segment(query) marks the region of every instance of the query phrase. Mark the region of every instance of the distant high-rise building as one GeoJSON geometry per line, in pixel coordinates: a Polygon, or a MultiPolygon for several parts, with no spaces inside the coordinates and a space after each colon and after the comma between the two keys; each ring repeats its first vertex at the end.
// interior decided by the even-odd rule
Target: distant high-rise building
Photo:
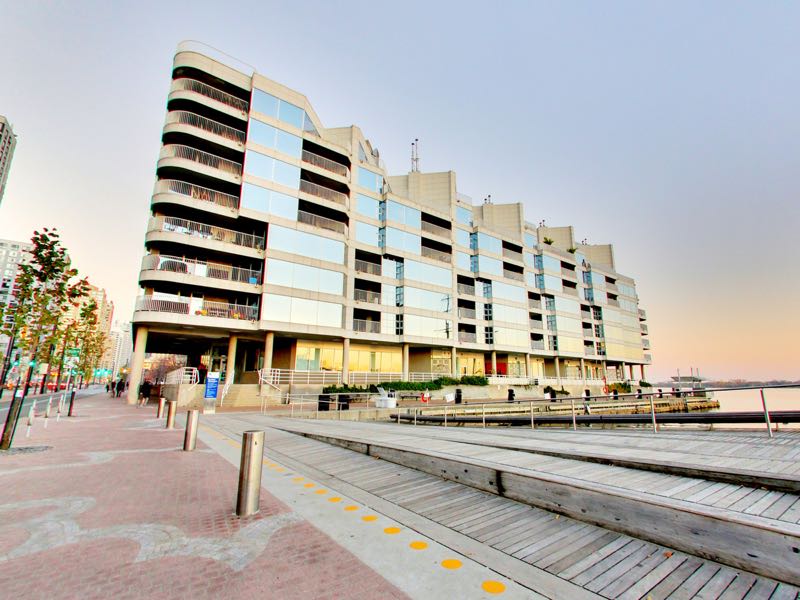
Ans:
{"type": "Polygon", "coordinates": [[[2,201],[13,155],[16,144],[16,137],[11,126],[6,117],[0,115],[0,203],[2,201]]]}
{"type": "MultiPolygon", "coordinates": [[[[132,352],[131,324],[128,322],[121,323],[116,321],[109,335],[109,348],[107,352],[110,354],[111,362],[111,366],[102,366],[105,368],[110,368],[112,372],[112,378],[117,379],[121,369],[128,366],[132,352]]],[[[108,362],[108,356],[104,356],[104,365],[108,362]]]]}
{"type": "MultiPolygon", "coordinates": [[[[4,308],[8,306],[13,307],[16,303],[17,290],[15,286],[17,274],[21,265],[26,264],[31,260],[30,251],[34,248],[31,243],[10,240],[0,239],[0,307],[4,308]]],[[[0,335],[0,354],[4,355],[9,350],[8,345],[9,340],[8,336],[0,335]]],[[[13,315],[6,312],[4,320],[10,323],[13,319],[13,315]]]]}

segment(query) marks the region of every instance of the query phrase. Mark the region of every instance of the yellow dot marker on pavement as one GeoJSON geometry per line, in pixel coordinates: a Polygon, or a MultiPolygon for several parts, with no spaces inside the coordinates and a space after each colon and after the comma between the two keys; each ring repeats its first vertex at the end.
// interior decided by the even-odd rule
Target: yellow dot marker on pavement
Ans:
{"type": "Polygon", "coordinates": [[[462,562],[457,559],[446,559],[441,562],[442,567],[450,570],[454,570],[458,569],[462,567],[462,562]]]}
{"type": "Polygon", "coordinates": [[[295,477],[291,480],[294,482],[298,482],[298,483],[303,481],[305,479],[301,476],[297,476],[299,477],[295,477]]]}
{"type": "Polygon", "coordinates": [[[285,468],[281,467],[277,467],[275,468],[276,472],[285,472],[286,470],[285,468]]]}
{"type": "Polygon", "coordinates": [[[427,542],[421,541],[414,541],[409,544],[409,548],[416,550],[422,550],[426,549],[428,546],[427,542]]]}
{"type": "Polygon", "coordinates": [[[338,497],[332,497],[328,498],[329,503],[330,502],[336,503],[341,502],[342,498],[338,497]]]}
{"type": "Polygon", "coordinates": [[[499,594],[505,591],[506,587],[503,583],[496,581],[491,580],[487,580],[482,583],[482,589],[486,592],[490,594],[499,594]]]}
{"type": "Polygon", "coordinates": [[[401,529],[397,527],[388,527],[383,530],[385,534],[392,535],[400,533],[401,529]]]}
{"type": "Polygon", "coordinates": [[[315,486],[315,484],[311,483],[308,483],[304,484],[304,487],[309,488],[311,488],[315,486]]]}
{"type": "Polygon", "coordinates": [[[320,489],[315,492],[315,493],[320,495],[328,493],[327,492],[327,490],[321,489],[320,489]]]}
{"type": "Polygon", "coordinates": [[[353,505],[349,505],[345,507],[344,510],[349,512],[358,510],[358,506],[353,505]]]}
{"type": "Polygon", "coordinates": [[[362,517],[362,520],[366,522],[372,522],[377,520],[379,518],[375,515],[367,515],[362,517]]]}

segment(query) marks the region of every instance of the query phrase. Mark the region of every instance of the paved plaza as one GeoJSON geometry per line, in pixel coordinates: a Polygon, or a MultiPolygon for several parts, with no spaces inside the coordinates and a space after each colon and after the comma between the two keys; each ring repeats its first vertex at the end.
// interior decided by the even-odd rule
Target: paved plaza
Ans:
{"type": "Polygon", "coordinates": [[[15,447],[39,450],[0,455],[0,577],[3,598],[212,598],[227,597],[308,598],[505,597],[537,597],[535,593],[501,577],[489,569],[387,517],[378,510],[321,485],[303,473],[266,459],[259,515],[239,520],[233,513],[236,492],[239,443],[227,438],[228,457],[199,441],[196,452],[182,452],[183,429],[168,430],[155,417],[155,406],[138,409],[100,393],[79,398],[75,418],[37,419],[27,440],[23,420],[18,428],[15,447]]]}

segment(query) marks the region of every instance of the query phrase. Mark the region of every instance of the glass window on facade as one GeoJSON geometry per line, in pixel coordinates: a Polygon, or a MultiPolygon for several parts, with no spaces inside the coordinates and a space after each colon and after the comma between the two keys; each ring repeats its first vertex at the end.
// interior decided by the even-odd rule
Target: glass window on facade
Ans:
{"type": "Polygon", "coordinates": [[[469,226],[473,226],[472,210],[461,206],[456,206],[456,222],[469,226]]]}
{"type": "Polygon", "coordinates": [[[544,287],[545,290],[554,291],[562,291],[562,282],[561,278],[546,274],[543,275],[544,287]]]}
{"type": "Polygon", "coordinates": [[[550,296],[544,296],[545,304],[545,309],[549,311],[555,311],[555,301],[554,297],[550,296]]]}
{"type": "Polygon", "coordinates": [[[493,309],[493,321],[503,321],[509,323],[523,324],[528,322],[528,311],[525,309],[517,308],[495,303],[492,305],[493,309]]]}
{"type": "Polygon", "coordinates": [[[516,302],[523,303],[527,303],[527,292],[525,288],[498,281],[492,281],[492,296],[495,298],[500,298],[516,302]]]}
{"type": "Polygon", "coordinates": [[[368,190],[379,194],[382,193],[383,185],[383,176],[362,167],[358,167],[358,185],[368,190]]]}
{"type": "Polygon", "coordinates": [[[399,279],[403,279],[404,269],[404,264],[402,260],[396,260],[385,256],[382,261],[382,274],[386,277],[391,277],[399,279]]]}
{"type": "MultiPolygon", "coordinates": [[[[560,315],[555,315],[556,329],[559,333],[571,333],[577,335],[582,335],[582,325],[580,320],[575,318],[567,317],[560,315]]],[[[548,315],[548,323],[550,319],[553,315],[548,315]]]]}
{"type": "Polygon", "coordinates": [[[583,296],[585,300],[589,302],[593,302],[594,300],[594,293],[592,288],[584,288],[583,291],[583,296]]]}
{"type": "Polygon", "coordinates": [[[524,253],[524,262],[527,267],[532,269],[537,268],[536,259],[536,255],[526,251],[524,253]]]}
{"type": "Polygon", "coordinates": [[[341,371],[343,362],[343,349],[341,345],[332,343],[298,340],[296,350],[296,360],[295,369],[300,370],[310,370],[341,371]]]}
{"type": "Polygon", "coordinates": [[[452,271],[449,269],[415,261],[410,259],[405,261],[403,275],[405,279],[410,279],[444,287],[452,288],[452,271]]]}
{"type": "Polygon", "coordinates": [[[506,327],[499,327],[495,326],[493,331],[494,345],[509,346],[527,348],[530,342],[529,333],[526,331],[519,330],[506,327]]]}
{"type": "Polygon", "coordinates": [[[456,252],[456,264],[457,268],[468,271],[472,270],[471,269],[471,257],[469,254],[462,252],[456,252]]]}
{"type": "Polygon", "coordinates": [[[262,308],[262,316],[265,320],[278,321],[289,323],[342,328],[343,308],[341,304],[270,294],[264,294],[264,304],[262,308]]]}
{"type": "Polygon", "coordinates": [[[350,363],[349,367],[351,371],[363,372],[398,373],[402,371],[402,354],[400,348],[377,348],[352,346],[350,352],[350,363]]]}
{"type": "Polygon", "coordinates": [[[245,182],[242,187],[241,200],[240,207],[247,208],[293,220],[297,220],[298,202],[297,198],[245,182]]]}
{"type": "Polygon", "coordinates": [[[355,237],[357,241],[366,244],[377,247],[379,246],[379,229],[377,226],[365,223],[359,221],[355,221],[355,237]]]}
{"type": "Polygon", "coordinates": [[[618,282],[617,284],[618,290],[620,294],[634,298],[636,297],[635,291],[634,287],[627,284],[618,282]]]}
{"type": "Polygon", "coordinates": [[[455,231],[455,240],[457,244],[465,248],[470,248],[470,233],[467,231],[462,229],[456,228],[455,231]]]}
{"type": "Polygon", "coordinates": [[[271,258],[266,260],[266,268],[265,279],[267,284],[310,290],[316,292],[338,295],[342,295],[344,290],[344,275],[338,272],[271,258]]]}
{"type": "Polygon", "coordinates": [[[386,208],[386,220],[402,224],[417,229],[421,229],[421,212],[415,208],[409,207],[394,201],[390,200],[385,202],[386,208]]]}
{"type": "Polygon", "coordinates": [[[580,315],[580,305],[578,301],[570,299],[556,296],[554,299],[555,305],[555,309],[557,312],[573,314],[574,315],[580,315]]]}
{"type": "Polygon", "coordinates": [[[404,306],[439,312],[450,312],[452,308],[452,303],[450,294],[439,293],[408,286],[404,286],[403,290],[404,296],[404,306]]]}
{"type": "Polygon", "coordinates": [[[295,166],[248,149],[245,156],[245,164],[244,168],[245,172],[254,176],[281,184],[287,187],[298,189],[300,177],[300,168],[295,166]]]}
{"type": "Polygon", "coordinates": [[[253,90],[252,99],[252,110],[277,119],[299,129],[305,129],[313,130],[313,126],[302,108],[274,96],[257,88],[253,90]],[[305,126],[307,119],[311,128],[305,126]]]}
{"type": "Polygon", "coordinates": [[[363,194],[356,194],[356,211],[360,214],[375,219],[379,219],[379,208],[380,202],[377,200],[363,194]]]}
{"type": "Polygon", "coordinates": [[[268,229],[267,248],[295,254],[315,259],[343,264],[344,260],[344,243],[324,237],[271,224],[268,229]]]}
{"type": "Polygon", "coordinates": [[[384,233],[384,246],[387,248],[392,248],[416,254],[421,254],[421,238],[420,236],[391,227],[387,227],[383,229],[384,233]]]}
{"type": "Polygon", "coordinates": [[[440,339],[450,339],[453,334],[453,328],[452,321],[416,315],[403,314],[403,335],[417,336],[440,339]]]}
{"type": "Polygon", "coordinates": [[[253,142],[258,144],[278,151],[296,158],[300,157],[302,149],[302,138],[299,137],[255,119],[251,119],[249,125],[248,139],[253,142]]]}
{"type": "Polygon", "coordinates": [[[499,255],[502,255],[502,241],[499,239],[482,232],[479,232],[471,234],[471,248],[475,250],[479,249],[488,252],[499,255]]]}
{"type": "Polygon", "coordinates": [[[542,268],[546,271],[561,274],[561,261],[558,259],[548,255],[542,255],[542,268]]]}
{"type": "Polygon", "coordinates": [[[524,243],[526,247],[531,248],[535,248],[538,243],[537,235],[533,233],[529,232],[524,232],[524,243]]]}
{"type": "Polygon", "coordinates": [[[472,271],[475,273],[481,273],[502,276],[503,272],[502,261],[500,260],[481,255],[475,255],[471,257],[472,265],[472,271]]]}

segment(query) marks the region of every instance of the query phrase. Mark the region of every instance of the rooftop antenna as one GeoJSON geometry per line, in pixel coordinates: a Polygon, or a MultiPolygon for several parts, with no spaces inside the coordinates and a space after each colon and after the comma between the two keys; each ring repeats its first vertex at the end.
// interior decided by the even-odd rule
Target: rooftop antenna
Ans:
{"type": "Polygon", "coordinates": [[[419,139],[415,138],[414,142],[411,143],[412,148],[411,155],[411,172],[419,172],[419,139]]]}

